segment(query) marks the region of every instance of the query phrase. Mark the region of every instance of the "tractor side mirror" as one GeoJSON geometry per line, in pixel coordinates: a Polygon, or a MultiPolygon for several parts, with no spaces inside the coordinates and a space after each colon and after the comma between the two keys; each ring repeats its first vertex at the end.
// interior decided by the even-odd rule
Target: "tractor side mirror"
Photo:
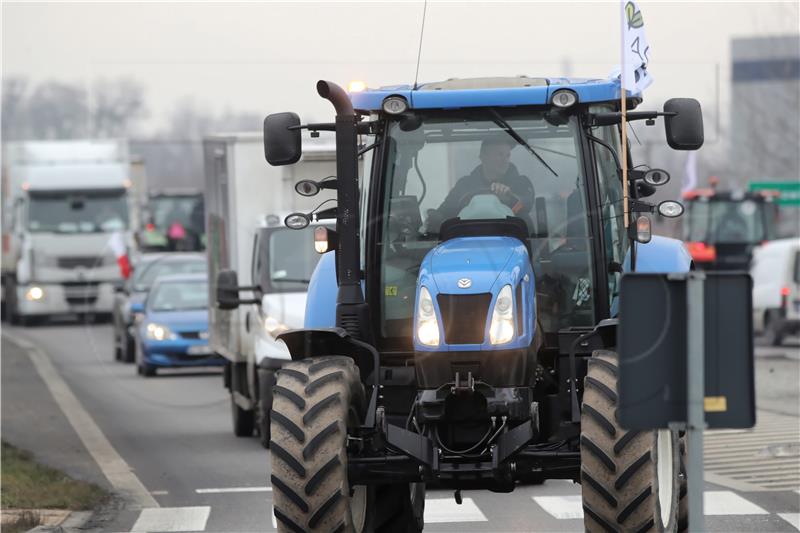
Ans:
{"type": "Polygon", "coordinates": [[[302,143],[299,117],[296,113],[286,112],[268,115],[264,121],[264,145],[266,160],[273,166],[278,166],[294,164],[300,159],[302,152],[302,143]]]}
{"type": "Polygon", "coordinates": [[[238,289],[238,277],[236,272],[232,270],[221,270],[217,276],[217,302],[218,308],[225,310],[230,310],[238,308],[239,304],[238,289]]]}
{"type": "Polygon", "coordinates": [[[704,133],[701,106],[697,100],[689,98],[674,98],[666,101],[664,105],[666,137],[669,146],[676,150],[698,150],[704,143],[704,133]]]}

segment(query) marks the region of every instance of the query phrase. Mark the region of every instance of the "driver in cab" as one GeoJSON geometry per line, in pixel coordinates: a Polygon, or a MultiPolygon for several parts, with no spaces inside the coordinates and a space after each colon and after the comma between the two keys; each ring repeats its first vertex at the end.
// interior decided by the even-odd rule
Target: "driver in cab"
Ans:
{"type": "Polygon", "coordinates": [[[493,194],[518,217],[522,218],[531,229],[533,227],[528,213],[533,205],[534,191],[533,186],[528,178],[520,174],[510,160],[511,151],[516,145],[515,141],[506,135],[490,137],[482,141],[479,154],[480,164],[468,175],[460,178],[439,207],[429,213],[428,227],[436,232],[443,221],[458,216],[477,194],[493,194]]]}

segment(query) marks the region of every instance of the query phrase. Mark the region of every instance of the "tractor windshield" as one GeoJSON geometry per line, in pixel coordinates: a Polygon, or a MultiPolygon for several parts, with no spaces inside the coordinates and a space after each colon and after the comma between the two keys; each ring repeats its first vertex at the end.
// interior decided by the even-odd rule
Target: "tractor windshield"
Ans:
{"type": "Polygon", "coordinates": [[[594,311],[585,187],[580,147],[580,129],[574,118],[548,121],[544,113],[487,109],[423,114],[390,123],[388,129],[383,214],[379,249],[381,265],[382,333],[384,338],[410,338],[417,277],[420,264],[426,253],[439,243],[439,229],[450,219],[503,219],[513,215],[526,223],[536,281],[536,293],[540,327],[547,333],[554,333],[564,327],[594,325],[594,311]]]}
{"type": "Polygon", "coordinates": [[[691,201],[688,206],[688,225],[687,240],[694,242],[702,242],[710,244],[740,243],[755,244],[767,240],[771,237],[769,233],[770,223],[768,213],[773,205],[749,199],[719,199],[709,200],[704,199],[691,201]]]}

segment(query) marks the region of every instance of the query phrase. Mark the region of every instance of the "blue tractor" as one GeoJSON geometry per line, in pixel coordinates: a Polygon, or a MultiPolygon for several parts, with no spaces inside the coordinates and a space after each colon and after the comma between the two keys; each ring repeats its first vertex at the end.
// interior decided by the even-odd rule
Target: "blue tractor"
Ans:
{"type": "MultiPolygon", "coordinates": [[[[316,219],[335,219],[335,230],[320,225],[315,231],[315,248],[324,255],[310,283],[304,328],[282,334],[294,360],[279,372],[274,389],[270,446],[275,517],[280,531],[416,532],[422,530],[426,484],[454,490],[458,502],[463,488],[510,492],[519,484],[562,478],[581,483],[587,531],[672,531],[686,525],[681,435],[674,431],[626,431],[617,421],[616,313],[621,275],[630,271],[685,272],[692,262],[681,241],[651,236],[648,211],[678,217],[683,207],[672,200],[656,205],[643,200],[669,179],[667,173],[628,161],[631,223],[625,228],[622,178],[620,88],[618,80],[513,77],[458,80],[348,92],[331,82],[318,81],[317,92],[336,107],[335,123],[302,124],[294,112],[269,115],[264,124],[266,158],[271,165],[289,165],[300,159],[302,130],[336,132],[337,177],[297,183],[297,193],[311,197],[322,189],[336,190],[337,205],[309,213],[295,213],[285,218],[288,227],[301,228],[316,219]]],[[[697,150],[703,143],[702,114],[697,100],[671,99],[660,112],[635,110],[642,100],[634,95],[626,100],[628,121],[665,121],[667,143],[676,150],[697,150]]]]}

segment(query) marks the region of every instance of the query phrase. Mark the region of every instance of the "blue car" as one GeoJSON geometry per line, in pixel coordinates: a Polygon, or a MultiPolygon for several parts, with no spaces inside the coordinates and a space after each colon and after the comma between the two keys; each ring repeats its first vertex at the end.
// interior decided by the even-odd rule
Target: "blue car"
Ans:
{"type": "Polygon", "coordinates": [[[138,320],[136,327],[136,361],[138,374],[148,377],[155,375],[158,368],[179,367],[222,366],[225,360],[211,351],[208,344],[208,282],[206,274],[187,274],[166,276],[158,278],[153,285],[144,306],[144,312],[138,320]]]}

